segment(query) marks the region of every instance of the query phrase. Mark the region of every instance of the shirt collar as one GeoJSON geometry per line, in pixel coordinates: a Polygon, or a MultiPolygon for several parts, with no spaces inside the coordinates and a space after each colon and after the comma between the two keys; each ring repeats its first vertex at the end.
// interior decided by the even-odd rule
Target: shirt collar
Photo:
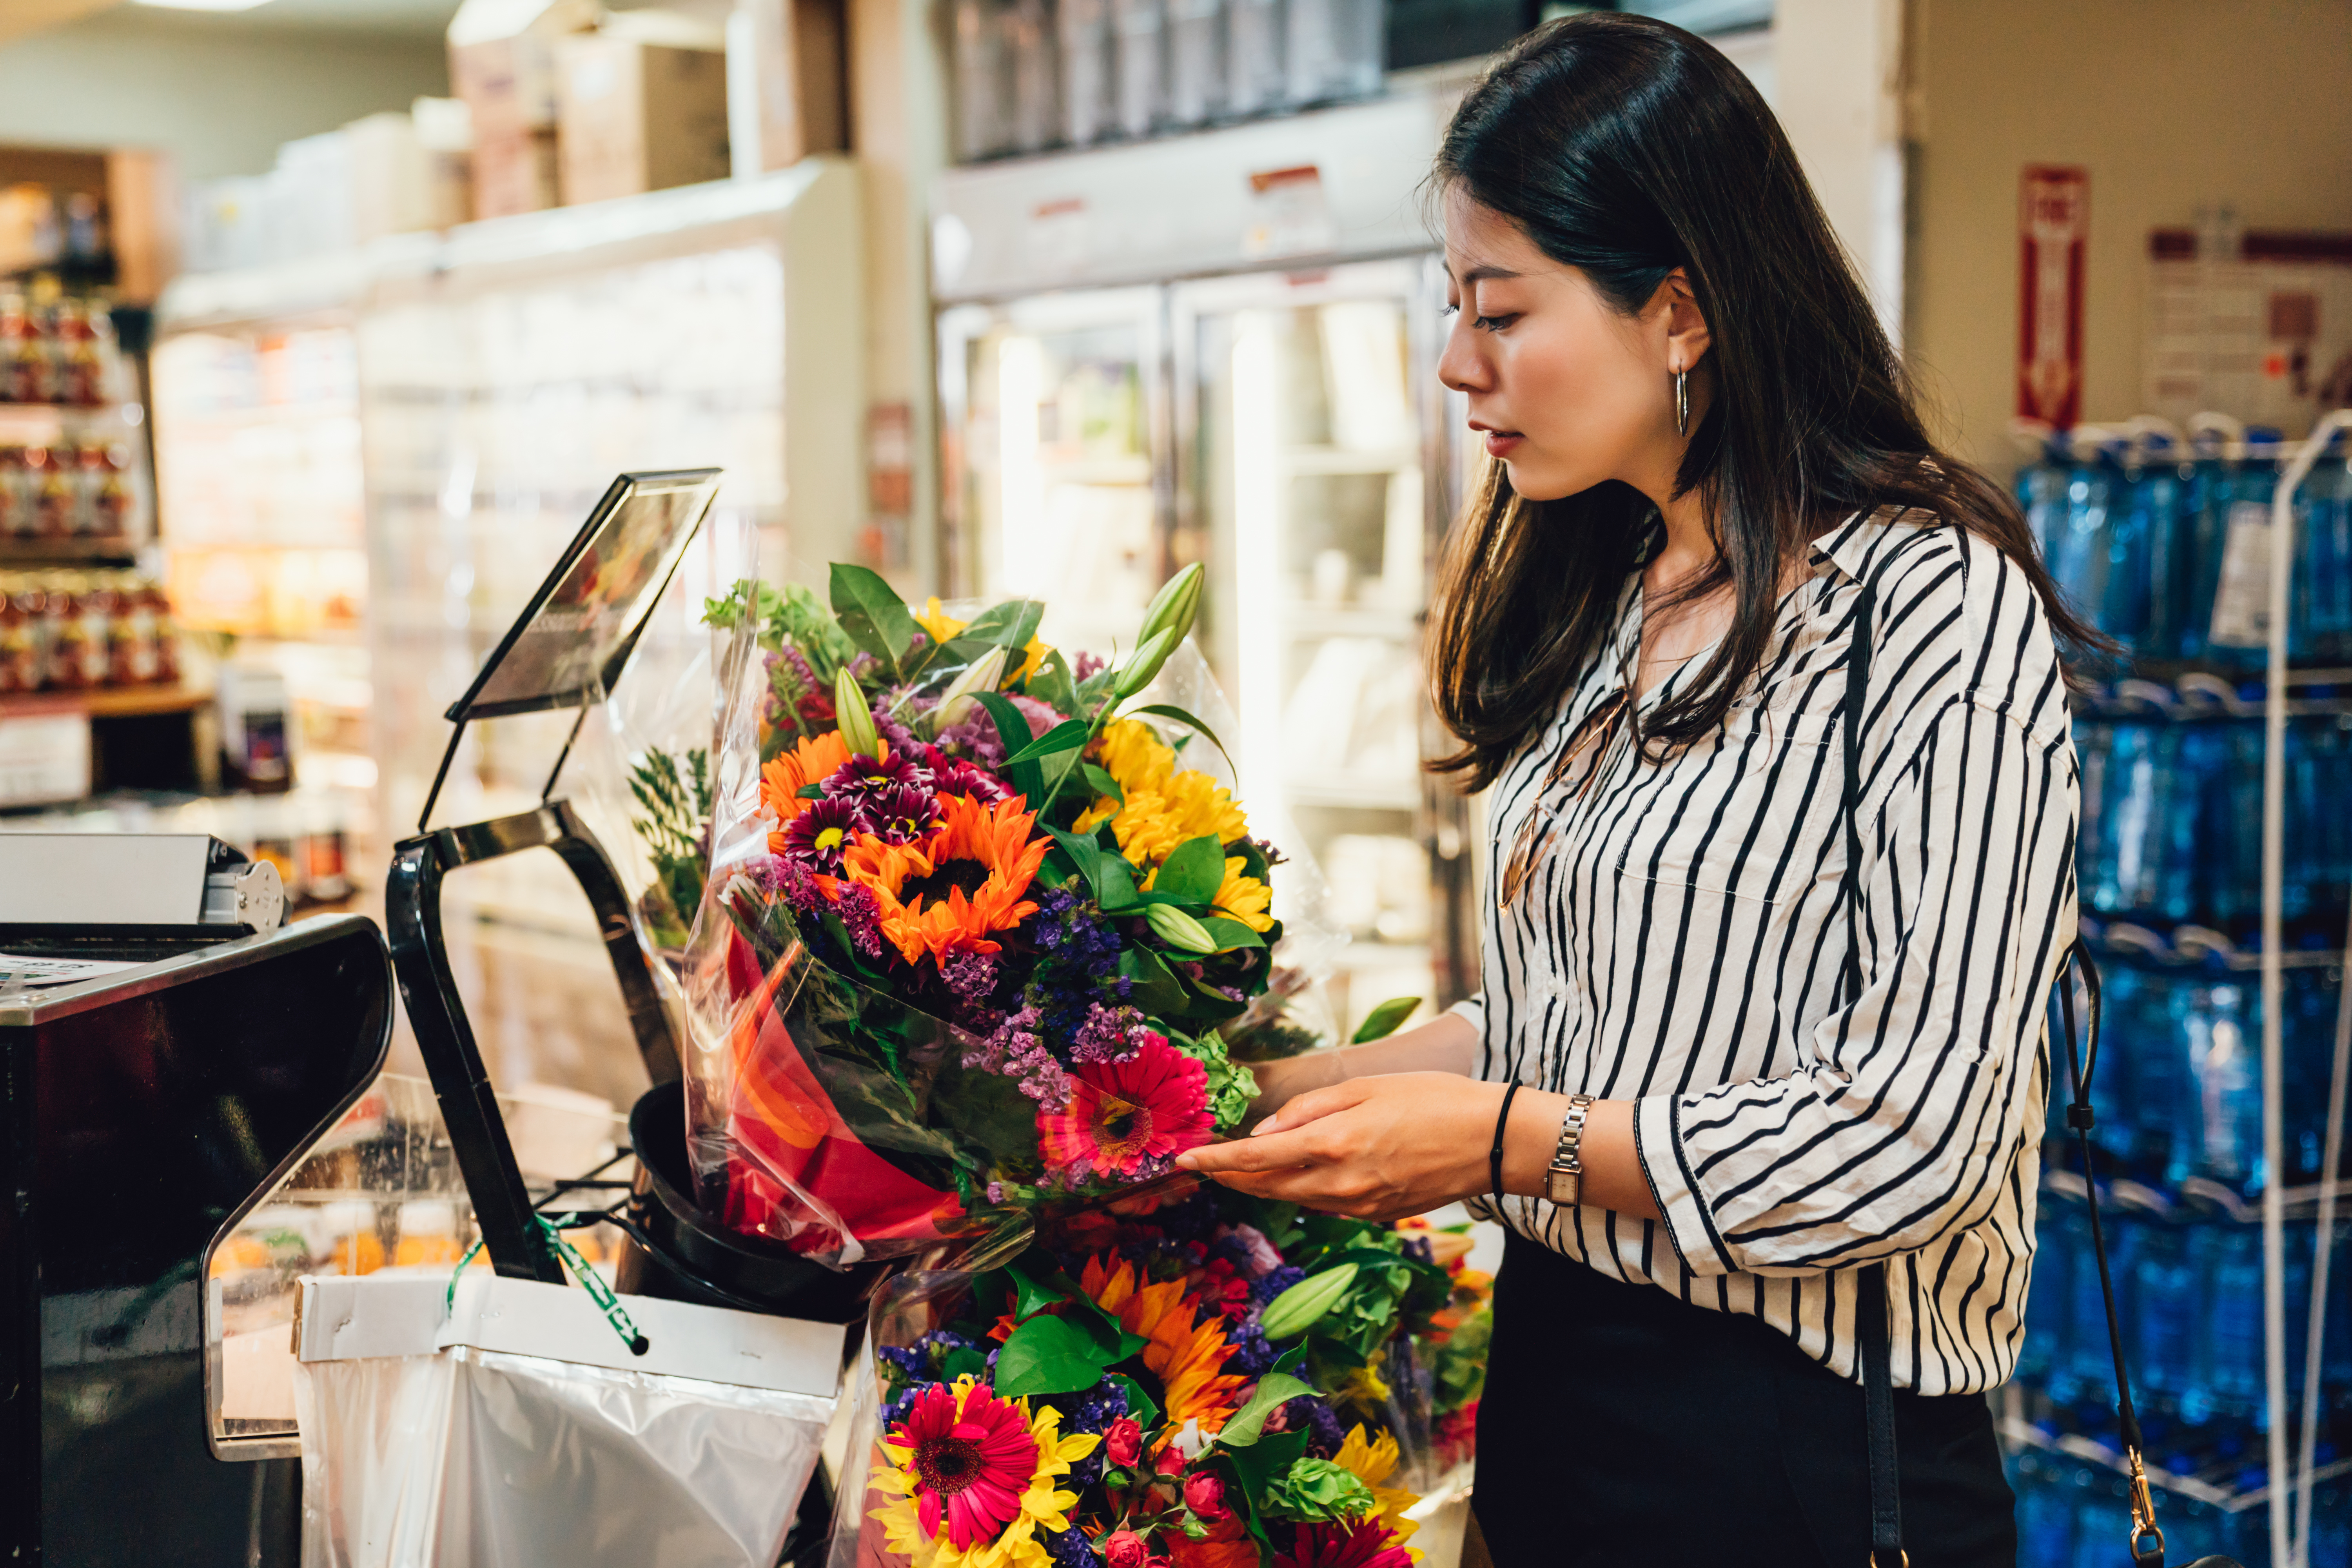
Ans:
{"type": "Polygon", "coordinates": [[[1868,514],[1855,513],[1819,538],[1812,546],[1810,558],[1816,566],[1826,561],[1852,582],[1860,583],[1883,535],[1895,526],[1919,526],[1904,522],[1905,511],[1886,510],[1868,514]]]}

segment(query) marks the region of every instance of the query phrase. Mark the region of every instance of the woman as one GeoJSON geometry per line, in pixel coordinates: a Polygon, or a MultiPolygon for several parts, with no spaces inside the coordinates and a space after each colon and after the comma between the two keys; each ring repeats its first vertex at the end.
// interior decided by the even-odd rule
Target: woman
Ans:
{"type": "Polygon", "coordinates": [[[1675,27],[1604,13],[1548,25],[1519,43],[1463,101],[1437,162],[1454,322],[1440,368],[1496,463],[1448,547],[1429,651],[1437,709],[1462,745],[1440,765],[1490,791],[1482,996],[1405,1035],[1259,1069],[1268,1114],[1254,1137],[1181,1162],[1244,1190],[1363,1215],[1402,1215],[1467,1197],[1510,1227],[1480,1425],[1476,1518],[1497,1563],[1864,1563],[1872,1540],[1860,1352],[1879,1280],[1892,1347],[1904,1543],[1917,1568],[2012,1562],[2011,1507],[1984,1397],[2014,1366],[2032,1244],[2046,995],[2076,921],[2071,853],[2077,787],[2056,637],[2096,641],[2061,605],[2012,505],[1926,436],[1893,353],[1769,109],[1721,54],[1675,27]],[[1858,799],[1849,813],[1843,710],[1859,673],[1858,799]]]}

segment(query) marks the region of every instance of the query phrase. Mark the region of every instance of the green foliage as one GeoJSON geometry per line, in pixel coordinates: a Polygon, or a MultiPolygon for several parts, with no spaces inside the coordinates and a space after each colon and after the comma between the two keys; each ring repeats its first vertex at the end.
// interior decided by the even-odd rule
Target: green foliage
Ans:
{"type": "Polygon", "coordinates": [[[1279,1406],[1296,1397],[1315,1392],[1308,1384],[1287,1373],[1271,1372],[1261,1377],[1249,1401],[1230,1418],[1216,1438],[1219,1444],[1228,1448],[1252,1446],[1259,1440],[1265,1423],[1279,1406]]]}
{"type": "Polygon", "coordinates": [[[1273,1482],[1260,1506],[1271,1516],[1307,1522],[1323,1522],[1352,1518],[1377,1511],[1378,1502],[1359,1476],[1331,1461],[1303,1456],[1273,1482]]]}
{"type": "Polygon", "coordinates": [[[829,588],[832,610],[839,628],[850,642],[901,674],[919,627],[906,604],[883,577],[867,568],[836,562],[830,566],[829,588]]]}
{"type": "Polygon", "coordinates": [[[681,945],[687,938],[687,924],[699,907],[704,879],[704,836],[713,802],[708,752],[698,749],[680,755],[651,750],[629,770],[628,786],[640,812],[630,819],[652,860],[666,909],[656,903],[650,910],[657,939],[667,945],[681,945]]]}
{"type": "Polygon", "coordinates": [[[1302,1333],[1321,1321],[1348,1294],[1360,1269],[1354,1262],[1344,1262],[1315,1273],[1277,1295],[1264,1310],[1260,1324],[1269,1341],[1289,1338],[1302,1333]]]}
{"type": "Polygon", "coordinates": [[[1352,1037],[1351,1043],[1361,1044],[1391,1036],[1420,1005],[1423,999],[1416,996],[1394,998],[1381,1003],[1372,1009],[1352,1037]]]}
{"type": "Polygon", "coordinates": [[[1202,1062],[1206,1070],[1207,1102],[1220,1132],[1237,1126],[1259,1090],[1255,1079],[1247,1068],[1232,1062],[1223,1040],[1211,1030],[1196,1039],[1172,1034],[1168,1037],[1184,1053],[1202,1062]]]}
{"type": "Polygon", "coordinates": [[[1483,1303],[1458,1326],[1445,1342],[1434,1347],[1432,1356],[1433,1402],[1437,1414],[1452,1414],[1482,1395],[1493,1326],[1491,1302],[1483,1303]]]}

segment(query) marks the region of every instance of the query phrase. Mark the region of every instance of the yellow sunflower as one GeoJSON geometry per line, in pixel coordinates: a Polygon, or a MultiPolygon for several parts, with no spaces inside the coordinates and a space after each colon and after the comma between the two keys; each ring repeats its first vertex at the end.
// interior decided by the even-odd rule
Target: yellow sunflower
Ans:
{"type": "MultiPolygon", "coordinates": [[[[1405,1511],[1419,1502],[1418,1495],[1409,1490],[1381,1486],[1401,1463],[1399,1443],[1393,1435],[1385,1431],[1376,1439],[1368,1439],[1366,1427],[1360,1424],[1349,1432],[1332,1459],[1335,1464],[1357,1476],[1371,1491],[1381,1510],[1380,1517],[1391,1545],[1401,1545],[1418,1530],[1418,1522],[1407,1517],[1405,1511]]],[[[1421,1554],[1417,1549],[1410,1549],[1417,1561],[1421,1554]]]]}
{"type": "Polygon", "coordinates": [[[1269,912],[1271,890],[1265,883],[1244,874],[1245,860],[1239,857],[1225,858],[1223,881],[1211,901],[1215,910],[1248,926],[1252,931],[1262,934],[1271,930],[1274,921],[1269,912]]]}
{"type": "MultiPolygon", "coordinates": [[[[1066,1510],[1079,1501],[1077,1493],[1060,1489],[1057,1481],[1102,1440],[1097,1434],[1058,1435],[1059,1411],[1049,1405],[1031,1415],[1026,1398],[1000,1401],[967,1375],[951,1385],[955,1414],[961,1416],[976,1405],[1010,1405],[1026,1424],[1036,1455],[1013,1516],[993,1537],[970,1539],[967,1545],[957,1546],[952,1521],[943,1514],[930,1531],[923,1530],[922,1494],[932,1488],[943,1468],[954,1471],[950,1483],[971,1466],[948,1467],[919,1451],[920,1438],[903,1427],[877,1445],[884,1462],[877,1466],[872,1486],[894,1500],[869,1515],[882,1524],[891,1550],[909,1557],[914,1568],[1050,1568],[1052,1558],[1039,1533],[1040,1527],[1057,1533],[1071,1527],[1066,1510]]],[[[957,1425],[942,1442],[972,1447],[964,1425],[957,1425]]]]}
{"type": "Polygon", "coordinates": [[[1145,1368],[1160,1379],[1164,1391],[1163,1419],[1172,1433],[1188,1419],[1197,1420],[1202,1435],[1215,1435],[1240,1406],[1247,1379],[1221,1371],[1234,1351],[1224,1336],[1222,1315],[1189,1296],[1182,1279],[1150,1284],[1141,1283],[1132,1264],[1123,1260],[1108,1269],[1098,1255],[1087,1258],[1079,1281],[1087,1297],[1118,1320],[1123,1329],[1148,1340],[1141,1355],[1145,1368]]]}
{"type": "Polygon", "coordinates": [[[1124,805],[1109,795],[1100,797],[1077,819],[1073,831],[1085,835],[1109,820],[1122,855],[1139,867],[1154,867],[1184,841],[1213,834],[1221,844],[1231,843],[1247,835],[1245,816],[1226,790],[1203,772],[1189,771],[1168,777],[1160,790],[1128,789],[1124,805]]]}
{"type": "Polygon", "coordinates": [[[1150,726],[1139,720],[1120,719],[1107,725],[1096,743],[1099,765],[1118,782],[1124,793],[1157,792],[1174,771],[1175,752],[1161,741],[1150,726]]]}

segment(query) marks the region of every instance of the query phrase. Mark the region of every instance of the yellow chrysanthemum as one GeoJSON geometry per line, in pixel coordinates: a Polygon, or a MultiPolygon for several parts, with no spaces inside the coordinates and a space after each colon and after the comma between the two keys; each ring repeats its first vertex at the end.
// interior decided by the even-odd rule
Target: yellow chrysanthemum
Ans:
{"type": "Polygon", "coordinates": [[[928,599],[924,611],[915,616],[915,619],[935,644],[945,643],[964,630],[968,623],[947,615],[942,608],[940,600],[935,595],[928,599]]]}
{"type": "Polygon", "coordinates": [[[1406,1511],[1419,1501],[1418,1495],[1407,1489],[1382,1487],[1382,1483],[1394,1472],[1400,1461],[1400,1447],[1393,1434],[1384,1432],[1375,1440],[1368,1440],[1366,1427],[1360,1424],[1351,1430],[1333,1458],[1333,1463],[1359,1477],[1371,1491],[1381,1510],[1381,1519],[1391,1544],[1402,1544],[1418,1530],[1418,1522],[1406,1517],[1406,1511]]]}
{"type": "Polygon", "coordinates": [[[1174,772],[1175,753],[1149,725],[1139,720],[1120,719],[1108,724],[1096,742],[1099,764],[1117,781],[1124,793],[1158,792],[1174,772]]]}
{"type": "MultiPolygon", "coordinates": [[[[878,1446],[884,1462],[876,1467],[872,1486],[894,1500],[869,1515],[882,1524],[891,1550],[909,1557],[913,1568],[1051,1568],[1051,1554],[1039,1535],[1040,1527],[1057,1533],[1071,1527],[1066,1511],[1080,1500],[1076,1493],[1058,1489],[1057,1480],[1102,1440],[1097,1434],[1059,1435],[1060,1412],[1050,1405],[1037,1410],[1028,1425],[1037,1446],[1036,1468],[1020,1499],[1018,1512],[995,1538],[957,1549],[945,1524],[927,1537],[921,1528],[916,1491],[919,1482],[913,1448],[885,1438],[878,1446]]],[[[967,1375],[952,1386],[960,1408],[976,1383],[967,1375]]],[[[1026,1415],[1030,1414],[1026,1399],[1010,1401],[1026,1415]]]]}
{"type": "Polygon", "coordinates": [[[1221,844],[1234,842],[1247,834],[1245,816],[1227,791],[1206,774],[1196,771],[1178,773],[1167,780],[1161,791],[1129,790],[1124,805],[1109,796],[1099,797],[1077,820],[1074,831],[1085,835],[1109,820],[1122,855],[1142,868],[1155,866],[1182,843],[1205,835],[1214,835],[1221,844]]]}
{"type": "Polygon", "coordinates": [[[1248,926],[1254,931],[1262,934],[1271,930],[1274,921],[1269,912],[1271,890],[1265,882],[1243,874],[1246,862],[1242,857],[1225,858],[1223,881],[1211,901],[1215,910],[1248,926]]]}

